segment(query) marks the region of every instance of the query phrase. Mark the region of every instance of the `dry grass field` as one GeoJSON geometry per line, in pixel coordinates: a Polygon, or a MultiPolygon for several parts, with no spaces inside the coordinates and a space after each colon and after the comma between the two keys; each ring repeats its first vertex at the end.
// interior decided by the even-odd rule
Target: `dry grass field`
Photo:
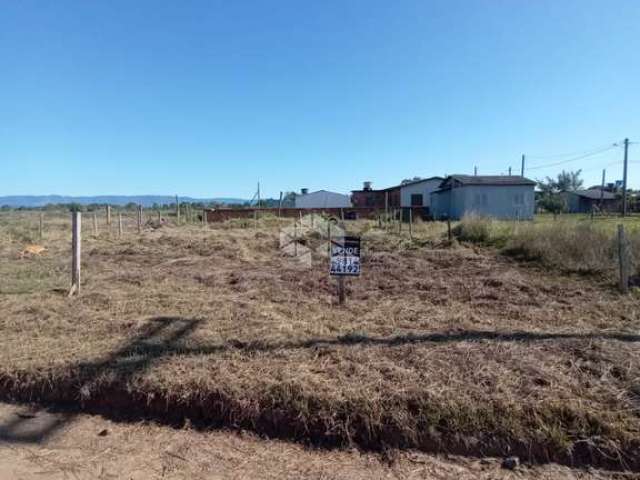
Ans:
{"type": "Polygon", "coordinates": [[[300,242],[316,248],[310,268],[280,250],[277,220],[219,225],[147,226],[139,236],[130,218],[123,239],[102,230],[93,237],[90,216],[84,219],[82,290],[79,297],[68,298],[70,259],[70,216],[47,216],[43,254],[18,256],[35,237],[37,213],[0,213],[0,330],[3,339],[0,351],[0,395],[3,399],[72,405],[115,418],[151,418],[172,424],[188,422],[198,428],[223,427],[325,446],[352,446],[389,452],[399,447],[476,456],[518,455],[527,461],[599,466],[640,471],[640,295],[635,291],[624,297],[599,277],[568,275],[512,260],[490,249],[444,242],[445,226],[437,223],[415,225],[413,240],[365,222],[347,222],[347,231],[363,235],[363,276],[347,280],[347,305],[336,306],[335,281],[330,279],[319,233],[306,233],[300,242]]]}

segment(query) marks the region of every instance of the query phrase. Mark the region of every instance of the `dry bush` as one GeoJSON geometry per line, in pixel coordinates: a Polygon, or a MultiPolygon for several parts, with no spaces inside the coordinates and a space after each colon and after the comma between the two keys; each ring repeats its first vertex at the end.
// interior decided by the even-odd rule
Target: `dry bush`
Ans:
{"type": "MultiPolygon", "coordinates": [[[[613,223],[602,224],[568,219],[546,223],[500,221],[485,217],[472,214],[465,216],[452,230],[460,241],[499,247],[504,254],[523,260],[537,262],[549,268],[568,273],[591,274],[613,276],[618,268],[619,256],[617,234],[613,223]]],[[[626,229],[633,272],[640,272],[640,229],[632,225],[626,229]]]]}
{"type": "Polygon", "coordinates": [[[635,228],[629,232],[628,237],[630,254],[631,258],[632,271],[638,276],[640,276],[640,228],[635,228]]]}
{"type": "MultiPolygon", "coordinates": [[[[544,224],[529,223],[521,226],[509,237],[504,253],[526,260],[539,262],[545,266],[567,272],[598,274],[612,274],[618,266],[618,247],[617,236],[609,229],[599,225],[590,223],[581,223],[568,220],[544,224]]],[[[640,238],[637,232],[631,232],[628,236],[631,246],[631,251],[640,252],[640,238]]]]}
{"type": "Polygon", "coordinates": [[[456,226],[452,228],[452,233],[461,241],[476,243],[488,243],[492,240],[494,231],[494,225],[495,221],[491,218],[482,216],[473,213],[471,214],[466,214],[456,226]]]}

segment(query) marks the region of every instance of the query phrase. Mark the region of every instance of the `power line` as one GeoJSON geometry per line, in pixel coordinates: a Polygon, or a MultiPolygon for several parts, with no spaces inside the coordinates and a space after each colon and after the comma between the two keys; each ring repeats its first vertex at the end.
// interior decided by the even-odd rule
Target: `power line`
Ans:
{"type": "Polygon", "coordinates": [[[527,167],[527,170],[537,170],[557,166],[572,162],[593,156],[599,155],[620,146],[616,143],[614,143],[596,150],[591,151],[587,153],[581,155],[557,162],[547,164],[532,166],[534,167],[527,167]]]}
{"type": "Polygon", "coordinates": [[[586,173],[590,172],[607,168],[615,165],[619,165],[623,163],[623,162],[624,161],[621,160],[612,162],[600,167],[595,167],[587,169],[581,169],[581,173],[586,173]]]}
{"type": "MultiPolygon", "coordinates": [[[[592,152],[601,150],[609,147],[613,144],[607,144],[588,149],[559,154],[543,155],[533,155],[527,154],[527,158],[540,159],[548,159],[557,158],[578,156],[588,154],[592,152]]],[[[617,146],[621,142],[616,142],[612,145],[617,146]]]]}

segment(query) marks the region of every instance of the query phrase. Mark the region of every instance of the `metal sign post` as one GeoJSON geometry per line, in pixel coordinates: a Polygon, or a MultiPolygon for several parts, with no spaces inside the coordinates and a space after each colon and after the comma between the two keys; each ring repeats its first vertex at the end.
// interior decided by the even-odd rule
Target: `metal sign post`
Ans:
{"type": "Polygon", "coordinates": [[[340,305],[344,304],[345,300],[344,276],[359,276],[361,271],[360,254],[360,237],[348,236],[330,239],[330,275],[337,276],[338,296],[338,301],[340,305]]]}

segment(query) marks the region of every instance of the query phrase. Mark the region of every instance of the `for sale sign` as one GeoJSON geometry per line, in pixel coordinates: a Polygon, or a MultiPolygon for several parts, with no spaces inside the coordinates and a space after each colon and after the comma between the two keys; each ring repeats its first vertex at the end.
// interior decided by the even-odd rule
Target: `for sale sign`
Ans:
{"type": "Polygon", "coordinates": [[[338,238],[331,239],[331,244],[330,275],[347,276],[359,276],[361,267],[360,260],[360,237],[347,236],[338,238]]]}

